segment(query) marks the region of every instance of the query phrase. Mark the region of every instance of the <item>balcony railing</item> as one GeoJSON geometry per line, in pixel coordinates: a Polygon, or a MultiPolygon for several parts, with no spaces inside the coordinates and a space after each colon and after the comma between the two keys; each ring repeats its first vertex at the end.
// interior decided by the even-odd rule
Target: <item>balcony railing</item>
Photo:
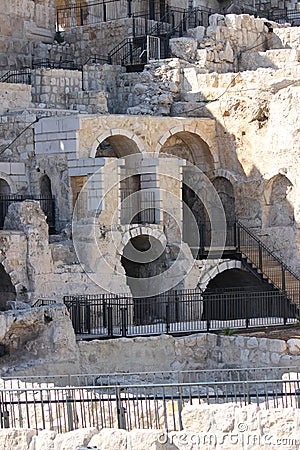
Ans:
{"type": "Polygon", "coordinates": [[[157,213],[155,206],[155,195],[154,191],[146,190],[142,190],[134,191],[127,189],[121,189],[121,224],[153,224],[157,223],[158,218],[157,213]]]}

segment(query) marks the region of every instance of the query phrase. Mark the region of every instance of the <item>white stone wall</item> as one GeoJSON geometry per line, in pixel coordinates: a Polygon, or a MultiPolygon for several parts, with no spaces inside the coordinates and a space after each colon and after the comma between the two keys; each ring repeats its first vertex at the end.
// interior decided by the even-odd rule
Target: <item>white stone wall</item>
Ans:
{"type": "Polygon", "coordinates": [[[161,430],[150,430],[144,429],[128,431],[117,429],[103,429],[99,431],[94,428],[88,428],[71,431],[62,435],[54,431],[39,431],[23,429],[2,429],[0,433],[0,444],[7,450],[15,450],[17,441],[19,450],[38,450],[52,448],[56,450],[75,450],[87,450],[91,448],[104,450],[176,450],[221,449],[230,450],[234,448],[238,450],[250,449],[254,448],[259,449],[267,448],[273,450],[280,448],[287,448],[291,450],[297,450],[299,446],[299,410],[288,408],[284,410],[272,410],[260,411],[250,406],[236,409],[226,406],[228,409],[211,406],[207,408],[196,409],[190,414],[191,422],[191,427],[179,432],[165,432],[161,430]],[[196,431],[202,418],[204,431],[196,431]],[[214,424],[212,428],[208,429],[210,423],[214,424]]]}
{"type": "MultiPolygon", "coordinates": [[[[93,341],[89,342],[79,341],[80,361],[81,370],[85,373],[102,373],[148,371],[196,370],[218,368],[277,367],[298,367],[300,363],[300,340],[291,339],[287,342],[282,340],[240,336],[223,336],[204,333],[187,337],[174,337],[166,335],[155,337],[112,340],[104,341],[93,341]]],[[[279,370],[278,374],[283,373],[279,370]]]]}

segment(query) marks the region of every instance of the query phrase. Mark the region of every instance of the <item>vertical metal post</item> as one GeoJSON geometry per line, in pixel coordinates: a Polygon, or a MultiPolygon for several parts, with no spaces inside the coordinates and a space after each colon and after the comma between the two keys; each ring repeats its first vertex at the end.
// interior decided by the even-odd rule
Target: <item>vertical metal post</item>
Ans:
{"type": "Polygon", "coordinates": [[[132,0],[127,0],[128,2],[128,14],[127,14],[129,18],[131,17],[132,13],[132,0]]]}
{"type": "Polygon", "coordinates": [[[111,337],[113,336],[113,323],[112,310],[112,306],[108,306],[107,308],[107,312],[108,328],[108,336],[111,337]]]}
{"type": "Polygon", "coordinates": [[[68,427],[68,431],[70,431],[74,430],[73,413],[72,398],[71,396],[67,396],[66,399],[67,409],[68,427]]]}
{"type": "Polygon", "coordinates": [[[106,22],[107,20],[107,14],[106,3],[103,3],[103,22],[106,22]]]}
{"type": "Polygon", "coordinates": [[[178,408],[178,415],[179,427],[179,431],[181,431],[183,430],[182,415],[182,395],[181,388],[178,392],[178,402],[177,400],[178,408]]]}
{"type": "Polygon", "coordinates": [[[259,268],[262,272],[263,270],[263,265],[262,252],[262,248],[260,244],[259,245],[259,268]]]}
{"type": "Polygon", "coordinates": [[[105,300],[103,300],[103,309],[102,313],[103,317],[103,327],[106,328],[107,326],[107,304],[105,300]]]}
{"type": "Polygon", "coordinates": [[[120,388],[118,387],[116,387],[116,397],[117,409],[118,427],[120,429],[126,429],[126,415],[125,417],[126,411],[124,407],[123,407],[120,395],[120,388]]]}
{"type": "Polygon", "coordinates": [[[166,306],[166,333],[168,334],[170,330],[170,311],[169,300],[168,298],[168,302],[166,306]]]}
{"type": "Polygon", "coordinates": [[[285,291],[286,289],[286,283],[285,274],[285,270],[283,266],[281,266],[282,272],[282,290],[285,291]]]}
{"type": "Polygon", "coordinates": [[[126,337],[127,333],[127,316],[128,318],[127,309],[125,306],[124,308],[120,308],[121,314],[121,333],[122,337],[126,337]]]}

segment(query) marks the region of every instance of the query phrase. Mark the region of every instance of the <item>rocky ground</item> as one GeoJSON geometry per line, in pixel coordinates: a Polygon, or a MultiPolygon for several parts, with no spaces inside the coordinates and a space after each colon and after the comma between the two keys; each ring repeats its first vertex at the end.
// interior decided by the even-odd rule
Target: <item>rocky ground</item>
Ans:
{"type": "Polygon", "coordinates": [[[287,341],[290,339],[300,339],[300,325],[296,325],[279,328],[266,328],[262,330],[258,330],[247,332],[243,332],[237,333],[237,334],[245,336],[254,336],[258,338],[281,339],[287,341]]]}

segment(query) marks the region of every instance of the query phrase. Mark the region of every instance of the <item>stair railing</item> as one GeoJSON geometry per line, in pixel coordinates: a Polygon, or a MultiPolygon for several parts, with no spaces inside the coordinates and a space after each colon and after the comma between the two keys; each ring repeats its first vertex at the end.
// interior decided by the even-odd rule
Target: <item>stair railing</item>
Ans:
{"type": "Polygon", "coordinates": [[[250,264],[251,268],[272,284],[276,288],[286,292],[290,301],[300,307],[300,277],[289,267],[251,231],[240,222],[236,220],[236,245],[238,252],[240,252],[246,263],[250,264]]]}

